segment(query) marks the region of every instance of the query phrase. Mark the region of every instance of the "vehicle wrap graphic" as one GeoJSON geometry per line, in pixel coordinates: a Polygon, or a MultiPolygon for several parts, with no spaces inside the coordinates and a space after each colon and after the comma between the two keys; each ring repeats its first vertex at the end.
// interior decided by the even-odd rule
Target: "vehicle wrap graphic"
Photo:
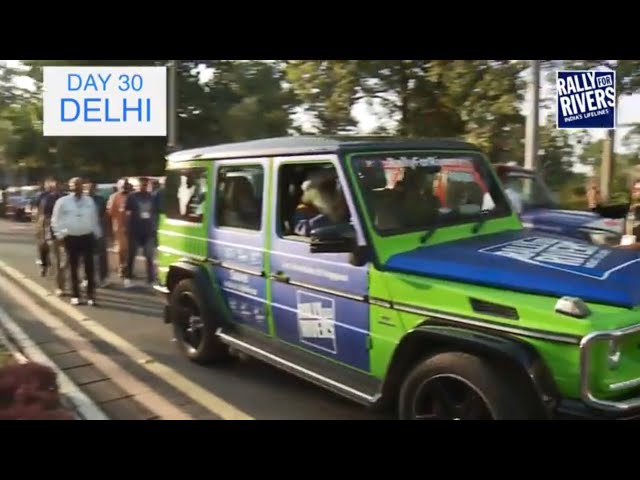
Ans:
{"type": "Polygon", "coordinates": [[[558,297],[565,295],[579,297],[592,302],[628,307],[640,306],[640,286],[637,281],[640,275],[640,257],[632,251],[590,245],[585,242],[574,242],[562,237],[532,235],[528,233],[515,231],[474,237],[462,240],[421,248],[392,256],[385,266],[391,270],[505,289],[558,297]]]}

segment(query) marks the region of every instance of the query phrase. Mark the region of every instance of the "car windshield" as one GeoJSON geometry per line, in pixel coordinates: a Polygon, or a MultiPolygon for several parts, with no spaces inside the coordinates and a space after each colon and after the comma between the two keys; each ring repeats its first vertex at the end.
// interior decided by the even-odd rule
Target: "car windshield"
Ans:
{"type": "Polygon", "coordinates": [[[536,175],[531,173],[514,171],[505,173],[502,177],[505,190],[510,190],[518,195],[522,201],[523,209],[544,208],[557,208],[557,205],[550,191],[544,182],[536,175]]]}
{"type": "Polygon", "coordinates": [[[404,233],[473,222],[482,218],[486,220],[511,215],[511,209],[499,185],[480,153],[450,154],[423,152],[411,153],[385,154],[371,153],[354,155],[353,164],[368,214],[376,230],[382,235],[404,233]]]}

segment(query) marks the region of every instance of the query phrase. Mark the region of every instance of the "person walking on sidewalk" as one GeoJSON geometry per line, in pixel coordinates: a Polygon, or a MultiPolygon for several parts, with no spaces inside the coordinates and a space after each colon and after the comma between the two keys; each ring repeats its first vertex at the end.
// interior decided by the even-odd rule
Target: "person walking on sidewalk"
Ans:
{"type": "Polygon", "coordinates": [[[140,189],[128,195],[125,209],[128,217],[129,245],[128,259],[126,273],[124,283],[125,288],[131,286],[136,255],[139,248],[142,248],[146,260],[147,274],[147,280],[149,284],[153,284],[155,280],[155,270],[154,266],[155,248],[155,231],[156,227],[155,216],[156,203],[154,197],[149,191],[149,180],[144,177],[140,179],[140,189]]]}
{"type": "Polygon", "coordinates": [[[33,202],[33,206],[35,211],[34,219],[36,224],[36,238],[38,254],[38,258],[41,271],[41,276],[45,277],[50,267],[50,245],[51,235],[50,222],[54,204],[59,197],[56,180],[49,178],[44,183],[44,191],[39,194],[33,202]]]}
{"type": "Polygon", "coordinates": [[[118,274],[124,278],[128,259],[128,245],[127,218],[125,208],[128,195],[131,190],[131,185],[126,178],[121,178],[117,184],[117,191],[110,196],[106,207],[107,213],[111,219],[112,225],[112,231],[114,239],[114,243],[117,249],[119,262],[118,267],[118,274]]]}
{"type": "Polygon", "coordinates": [[[71,193],[59,199],[54,206],[51,223],[54,235],[58,238],[63,239],[71,272],[72,293],[71,304],[77,306],[80,302],[80,289],[78,273],[79,261],[82,256],[84,262],[85,276],[88,282],[87,290],[88,304],[95,305],[94,242],[102,236],[102,231],[100,227],[96,205],[92,198],[84,194],[82,178],[76,177],[69,181],[71,193]]]}
{"type": "Polygon", "coordinates": [[[98,262],[98,270],[99,286],[102,288],[108,284],[108,263],[107,244],[106,233],[108,225],[108,222],[106,210],[106,204],[107,200],[102,196],[97,193],[97,186],[95,182],[89,182],[87,186],[87,193],[94,201],[97,211],[98,219],[102,233],[101,237],[96,239],[95,248],[95,252],[98,262]]]}
{"type": "Polygon", "coordinates": [[[54,207],[58,200],[64,196],[58,180],[48,179],[45,184],[45,192],[38,197],[36,205],[36,219],[38,243],[40,257],[39,261],[41,268],[41,275],[46,276],[51,264],[51,252],[53,249],[54,264],[54,268],[56,279],[56,296],[62,296],[64,292],[66,280],[66,272],[67,262],[64,253],[64,246],[62,241],[56,237],[51,226],[51,220],[54,207]]]}

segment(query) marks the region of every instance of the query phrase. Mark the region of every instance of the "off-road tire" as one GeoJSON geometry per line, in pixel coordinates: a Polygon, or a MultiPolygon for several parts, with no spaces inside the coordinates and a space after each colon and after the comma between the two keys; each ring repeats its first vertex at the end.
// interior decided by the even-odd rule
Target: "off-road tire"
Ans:
{"type": "Polygon", "coordinates": [[[482,399],[494,420],[530,419],[535,417],[534,411],[531,406],[533,402],[530,392],[522,386],[521,382],[509,374],[509,369],[499,370],[486,360],[463,352],[448,352],[434,355],[418,363],[408,374],[401,387],[398,400],[398,415],[401,420],[411,420],[416,419],[414,415],[414,402],[421,386],[431,379],[443,376],[451,376],[456,380],[461,380],[473,389],[482,399]]]}
{"type": "Polygon", "coordinates": [[[221,326],[220,316],[216,310],[209,307],[207,303],[202,300],[202,294],[193,279],[182,279],[171,292],[169,300],[169,312],[175,340],[180,351],[188,358],[195,363],[202,364],[208,364],[220,362],[229,358],[229,349],[219,338],[216,334],[216,330],[221,326]],[[201,331],[201,340],[197,348],[190,345],[183,339],[181,309],[179,300],[184,294],[190,297],[198,310],[203,327],[201,331]]]}

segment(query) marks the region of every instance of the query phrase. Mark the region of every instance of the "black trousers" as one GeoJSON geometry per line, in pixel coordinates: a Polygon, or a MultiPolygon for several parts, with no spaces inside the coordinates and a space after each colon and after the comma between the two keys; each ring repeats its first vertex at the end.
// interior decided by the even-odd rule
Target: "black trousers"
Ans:
{"type": "Polygon", "coordinates": [[[94,252],[97,257],[98,263],[98,272],[100,280],[105,280],[108,275],[108,257],[106,241],[106,237],[103,236],[95,241],[95,250],[94,252]]]}
{"type": "Polygon", "coordinates": [[[125,278],[132,279],[133,277],[136,256],[139,249],[142,249],[146,261],[147,279],[148,283],[152,283],[155,279],[154,265],[155,255],[155,235],[129,235],[129,241],[128,260],[125,274],[125,278]]]}
{"type": "Polygon", "coordinates": [[[72,296],[78,298],[80,297],[79,277],[78,272],[80,258],[83,258],[84,262],[85,277],[87,281],[87,296],[91,299],[95,299],[95,285],[94,262],[94,236],[91,234],[79,236],[68,236],[64,238],[65,248],[67,253],[71,276],[72,296]]]}

